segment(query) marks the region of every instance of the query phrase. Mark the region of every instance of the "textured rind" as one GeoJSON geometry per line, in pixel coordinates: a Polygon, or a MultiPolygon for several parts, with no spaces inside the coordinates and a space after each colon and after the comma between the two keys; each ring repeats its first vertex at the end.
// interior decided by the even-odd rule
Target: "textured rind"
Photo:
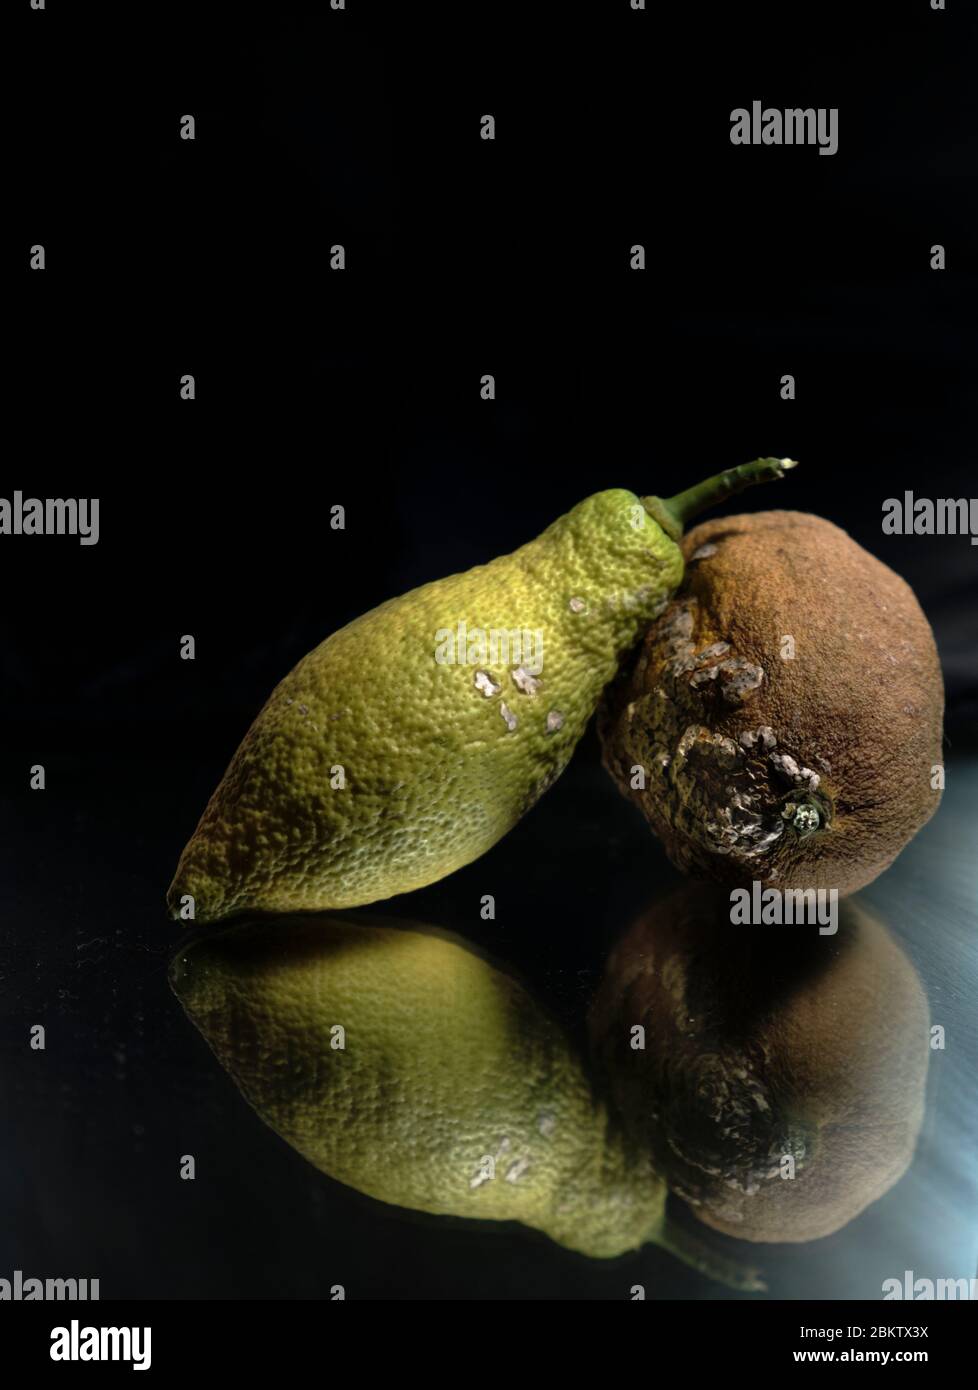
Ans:
{"type": "Polygon", "coordinates": [[[208,922],[245,910],[277,911],[340,908],[373,902],[432,883],[481,855],[515,824],[562,772],[619,660],[682,579],[682,555],[629,491],[610,490],[588,498],[522,549],[473,570],[430,583],[373,610],[325,640],[278,685],[245,736],[184,852],[167,896],[172,915],[179,916],[183,895],[193,896],[195,921],[208,922]],[[513,682],[514,661],[448,665],[435,662],[438,631],[456,631],[460,622],[471,629],[543,632],[544,658],[539,689],[528,694],[513,682]],[[501,689],[488,699],[475,684],[475,670],[486,669],[501,689]],[[331,787],[334,768],[343,768],[345,788],[331,787]],[[557,710],[561,727],[548,730],[547,717],[557,710]],[[511,730],[501,710],[504,703],[517,722],[511,730]]]}
{"type": "Polygon", "coordinates": [[[876,878],[935,811],[941,794],[931,786],[932,769],[942,760],[943,683],[932,633],[915,597],[904,581],[827,520],[801,513],[772,511],[711,520],[696,527],[682,542],[688,568],[683,587],[647,633],[635,659],[602,701],[598,719],[605,763],[623,793],[640,808],[679,869],[731,885],[833,888],[846,895],[876,878]],[[830,814],[817,833],[801,839],[780,814],[794,782],[774,761],[785,754],[801,769],[818,777],[817,795],[830,814]],[[745,749],[740,739],[768,729],[775,743],[745,749]],[[634,766],[647,770],[646,787],[631,788],[634,766]],[[697,655],[719,643],[729,646],[713,659],[697,655]],[[727,695],[725,681],[733,672],[744,684],[727,695]],[[782,657],[786,636],[794,640],[794,657],[782,657]]]}
{"type": "Polygon", "coordinates": [[[610,1132],[607,1113],[593,1098],[582,1064],[558,1025],[518,982],[443,933],[353,924],[335,918],[296,918],[211,933],[182,952],[171,968],[171,984],[189,1016],[263,1121],[327,1175],[383,1202],[436,1214],[522,1222],[585,1254],[608,1258],[656,1236],[667,1192],[643,1160],[630,1164],[620,1137],[610,1132]],[[476,1182],[488,1155],[495,1159],[495,1178],[476,1182]],[[346,1031],[342,1050],[332,1045],[337,1025],[346,1031]]]}
{"type": "Polygon", "coordinates": [[[609,960],[590,1015],[591,1045],[628,1130],[649,1152],[654,1167],[704,1223],[729,1235],[758,1242],[801,1242],[825,1236],[842,1227],[892,1186],[908,1168],[922,1122],[929,1049],[928,1003],[914,969],[884,927],[853,900],[842,903],[837,936],[799,935],[790,928],[733,926],[726,893],[705,885],[689,885],[656,906],[619,941],[609,960]],[[638,1023],[646,1029],[644,1052],[630,1049],[631,1029],[638,1023]],[[782,1178],[780,1162],[790,1152],[797,1163],[794,1178],[782,1178]]]}

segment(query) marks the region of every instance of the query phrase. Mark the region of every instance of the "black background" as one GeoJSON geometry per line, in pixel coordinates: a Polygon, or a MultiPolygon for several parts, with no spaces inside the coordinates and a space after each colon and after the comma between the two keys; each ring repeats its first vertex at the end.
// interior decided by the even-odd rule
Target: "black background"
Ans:
{"type": "MultiPolygon", "coordinates": [[[[100,497],[101,539],[1,537],[3,777],[2,1078],[10,1130],[3,1150],[0,1270],[102,1277],[103,1297],[322,1297],[338,1281],[359,1297],[622,1297],[637,1279],[655,1296],[711,1298],[723,1293],[654,1250],[602,1267],[524,1232],[426,1220],[363,1200],[311,1170],[248,1111],[168,994],[163,967],[178,938],[162,902],[178,854],[243,732],[274,683],[323,636],[393,594],[515,548],[588,493],[614,485],[667,495],[718,469],[769,452],[803,461],[787,481],[737,500],[735,510],[784,505],[825,514],[910,581],[934,627],[947,677],[948,766],[963,768],[958,790],[879,887],[933,994],[956,977],[962,1021],[974,1016],[959,976],[975,981],[969,846],[976,708],[975,613],[977,551],[965,537],[884,537],[880,509],[890,495],[969,496],[975,477],[974,24],[964,5],[757,5],[674,14],[668,6],[437,6],[182,4],[29,10],[24,2],[17,62],[22,75],[16,256],[43,242],[48,269],[27,273],[3,495],[100,497]],[[840,150],[731,146],[729,111],[757,99],[769,106],[838,106],[840,150]],[[29,1053],[24,1032],[35,1021],[48,1026],[48,1050],[29,1053]],[[182,1152],[198,1155],[198,1181],[176,1180],[182,1152]],[[27,768],[45,764],[49,789],[29,792],[27,768]],[[347,270],[329,271],[331,244],[346,246],[347,270]],[[195,634],[197,660],[179,660],[181,634],[195,634]],[[646,245],[647,270],[628,269],[634,242],[646,245]],[[947,247],[947,271],[929,269],[932,244],[947,247]],[[194,373],[198,399],[180,401],[179,379],[194,373]],[[196,141],[178,138],[182,114],[196,115],[196,141]],[[497,400],[480,399],[482,374],[496,375],[497,400]],[[496,141],[478,138],[485,112],[496,116],[496,141]],[[782,374],[796,376],[797,400],[780,399],[782,374]],[[333,504],[346,506],[346,531],[328,527],[333,504]],[[950,955],[933,944],[944,918],[950,955]]],[[[561,785],[485,860],[389,909],[462,931],[520,967],[575,1029],[609,943],[673,876],[642,825],[605,778],[590,734],[561,785]],[[478,920],[481,893],[496,893],[500,919],[478,920]]],[[[945,1231],[974,1216],[974,1177],[940,1175],[941,1120],[932,1118],[924,1169],[836,1238],[770,1255],[775,1297],[878,1297],[879,1277],[851,1252],[886,1248],[886,1273],[925,1224],[945,1231]]]]}

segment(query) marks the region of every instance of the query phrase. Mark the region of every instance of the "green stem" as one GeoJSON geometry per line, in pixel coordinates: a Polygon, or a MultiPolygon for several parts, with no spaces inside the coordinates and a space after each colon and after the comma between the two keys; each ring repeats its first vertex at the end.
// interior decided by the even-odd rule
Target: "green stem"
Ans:
{"type": "Polygon", "coordinates": [[[644,497],[642,502],[648,512],[674,541],[679,541],[688,522],[702,512],[720,503],[730,496],[759,483],[782,478],[785,471],[797,466],[796,461],[766,457],[721,472],[670,498],[644,497]]]}

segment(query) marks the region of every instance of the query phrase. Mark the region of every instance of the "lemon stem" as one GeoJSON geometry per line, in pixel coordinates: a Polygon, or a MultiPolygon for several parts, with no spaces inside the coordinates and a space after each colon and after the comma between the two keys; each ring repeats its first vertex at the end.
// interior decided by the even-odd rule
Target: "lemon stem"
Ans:
{"type": "Polygon", "coordinates": [[[797,466],[796,461],[785,458],[764,457],[719,473],[670,498],[646,497],[641,499],[647,511],[671,539],[678,542],[690,520],[740,491],[760,483],[782,478],[786,471],[797,466]]]}
{"type": "Polygon", "coordinates": [[[686,1264],[706,1276],[731,1288],[744,1291],[757,1292],[766,1290],[767,1286],[757,1268],[720,1253],[705,1240],[699,1238],[677,1223],[675,1219],[667,1215],[657,1238],[656,1243],[686,1264]]]}

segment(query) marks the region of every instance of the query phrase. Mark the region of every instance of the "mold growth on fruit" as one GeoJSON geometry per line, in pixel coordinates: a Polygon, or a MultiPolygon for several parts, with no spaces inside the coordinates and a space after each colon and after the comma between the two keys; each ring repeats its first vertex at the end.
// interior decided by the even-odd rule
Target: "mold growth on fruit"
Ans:
{"type": "MultiPolygon", "coordinates": [[[[653,805],[687,841],[687,865],[702,851],[752,864],[764,860],[787,832],[805,838],[828,823],[828,806],[816,795],[822,778],[796,755],[782,748],[773,728],[763,725],[725,732],[738,709],[746,708],[767,677],[762,665],[739,654],[731,641],[707,633],[711,640],[696,642],[699,615],[694,597],[675,601],[655,631],[653,676],[657,677],[648,695],[629,704],[624,713],[635,758],[663,783],[663,796],[643,796],[643,805],[653,805]]],[[[650,662],[646,651],[639,659],[638,675],[644,679],[650,662]]]]}
{"type": "Polygon", "coordinates": [[[800,836],[807,836],[820,828],[821,818],[818,809],[812,805],[807,803],[796,807],[791,804],[787,805],[784,813],[786,819],[790,818],[793,826],[800,836]]]}
{"type": "Polygon", "coordinates": [[[754,730],[745,730],[739,736],[740,745],[748,750],[758,746],[765,752],[776,747],[777,741],[772,729],[768,726],[761,726],[754,730]]]}
{"type": "Polygon", "coordinates": [[[518,690],[527,695],[534,695],[542,683],[521,665],[510,672],[511,678],[518,690]]]}
{"type": "Polygon", "coordinates": [[[762,668],[741,658],[732,658],[719,666],[719,677],[722,695],[729,704],[738,705],[749,699],[764,681],[764,672],[762,668]]]}
{"type": "Polygon", "coordinates": [[[796,760],[787,754],[772,753],[769,758],[772,765],[783,773],[785,777],[797,785],[805,785],[809,790],[814,791],[818,788],[820,781],[819,775],[807,767],[800,767],[796,760]]]}

